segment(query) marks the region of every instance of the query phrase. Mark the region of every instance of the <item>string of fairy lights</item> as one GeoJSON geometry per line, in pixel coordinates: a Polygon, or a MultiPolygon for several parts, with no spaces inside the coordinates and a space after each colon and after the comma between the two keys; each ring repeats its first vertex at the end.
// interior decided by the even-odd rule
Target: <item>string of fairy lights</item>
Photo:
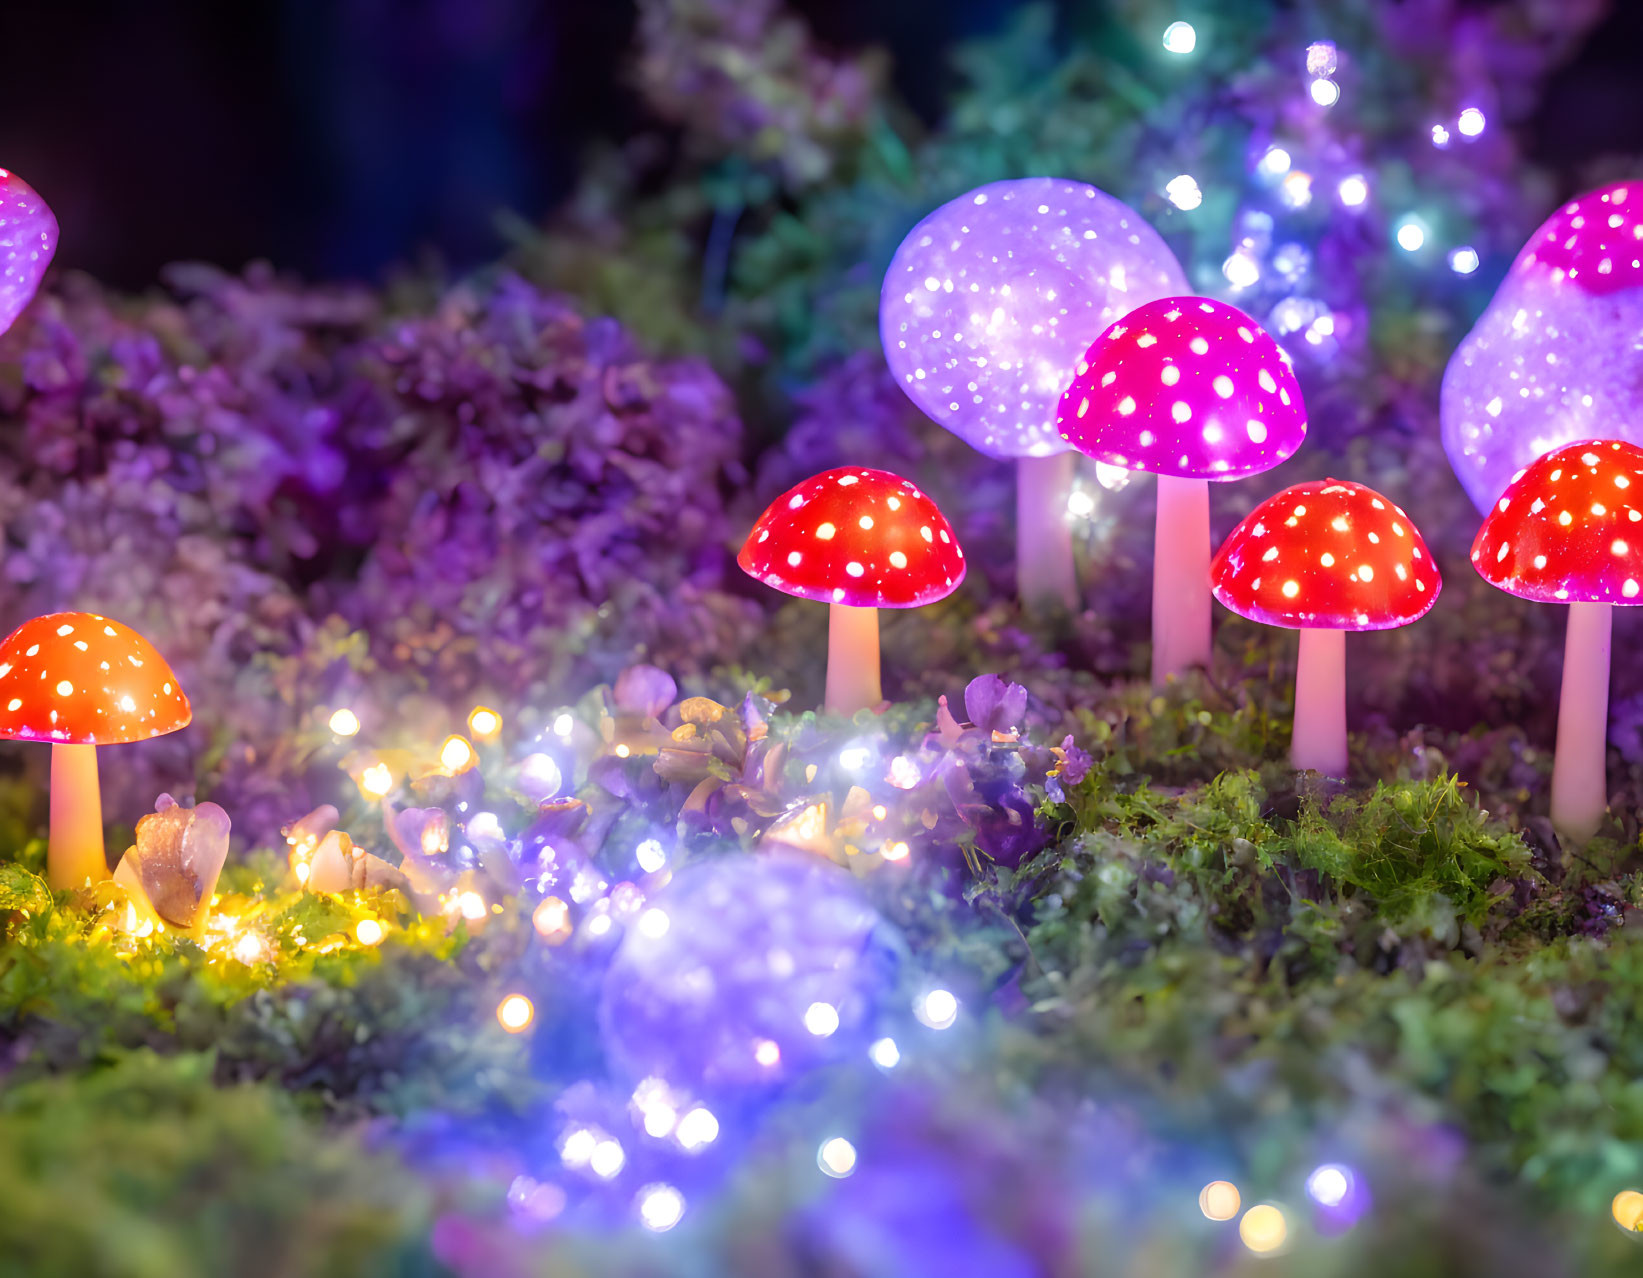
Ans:
{"type": "MultiPolygon", "coordinates": [[[[1266,277],[1266,266],[1291,284],[1303,274],[1307,265],[1305,249],[1294,243],[1280,244],[1265,264],[1259,247],[1272,229],[1270,215],[1258,209],[1246,211],[1238,239],[1220,269],[1234,295],[1253,289],[1266,277]]],[[[1273,191],[1279,206],[1289,210],[1305,209],[1317,197],[1317,176],[1299,163],[1292,144],[1272,143],[1253,164],[1255,179],[1273,191]]],[[[1344,94],[1337,77],[1341,55],[1333,41],[1316,41],[1305,47],[1303,87],[1316,109],[1325,113],[1340,105],[1344,94]]],[[[1280,335],[1298,331],[1314,346],[1322,346],[1334,331],[1334,318],[1301,298],[1288,298],[1273,311],[1274,325],[1280,335]]],[[[1478,139],[1488,127],[1484,111],[1476,105],[1465,105],[1452,120],[1433,122],[1429,134],[1432,147],[1446,149],[1478,139]]],[[[1434,230],[1418,212],[1408,211],[1392,219],[1389,229],[1394,243],[1407,254],[1418,255],[1433,245],[1434,230]]],[[[1333,195],[1343,209],[1356,213],[1367,208],[1373,193],[1369,175],[1355,169],[1333,177],[1333,195]]],[[[1190,212],[1202,205],[1205,193],[1194,175],[1183,172],[1163,183],[1163,195],[1179,211],[1190,212]]],[[[1184,59],[1199,50],[1199,33],[1189,21],[1176,20],[1163,29],[1161,42],[1165,52],[1184,59]]],[[[1444,256],[1452,273],[1464,277],[1478,270],[1481,259],[1475,247],[1465,243],[1448,246],[1444,256]]]]}

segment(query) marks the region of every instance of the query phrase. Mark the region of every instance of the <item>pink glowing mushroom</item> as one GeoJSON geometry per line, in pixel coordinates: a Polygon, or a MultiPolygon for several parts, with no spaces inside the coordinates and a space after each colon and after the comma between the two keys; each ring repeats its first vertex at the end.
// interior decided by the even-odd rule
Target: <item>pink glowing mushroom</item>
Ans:
{"type": "Polygon", "coordinates": [[[1346,774],[1345,632],[1396,628],[1415,621],[1432,607],[1441,589],[1441,578],[1425,542],[1403,509],[1361,483],[1326,479],[1291,486],[1260,504],[1231,532],[1210,569],[1215,597],[1229,609],[1251,620],[1300,631],[1291,760],[1295,768],[1340,777],[1346,774]]]}
{"type": "Polygon", "coordinates": [[[898,383],[924,414],[990,457],[1015,460],[1017,475],[1017,573],[1019,594],[1024,603],[1075,609],[1077,596],[1068,512],[1073,458],[1052,424],[1058,399],[1090,341],[1114,320],[1144,301],[1187,290],[1185,275],[1162,238],[1133,209],[1085,183],[1043,177],[995,182],[971,191],[937,208],[907,233],[885,274],[880,303],[882,349],[898,383]]]}
{"type": "Polygon", "coordinates": [[[48,742],[52,745],[48,878],[54,889],[76,888],[108,878],[101,811],[96,747],[145,740],[181,729],[191,721],[191,706],[166,662],[147,640],[122,624],[94,613],[64,612],[33,618],[0,642],[0,739],[48,742]]]}
{"type": "Polygon", "coordinates": [[[813,476],[777,498],[759,518],[738,556],[738,563],[751,577],[790,595],[831,605],[825,707],[831,713],[848,715],[880,703],[878,608],[914,608],[945,598],[963,581],[967,565],[952,528],[931,499],[909,481],[883,470],[847,466],[813,476]]]}
{"type": "Polygon", "coordinates": [[[56,249],[58,238],[58,224],[50,209],[34,190],[16,174],[0,168],[0,335],[9,329],[34,296],[56,249]]]}
{"type": "Polygon", "coordinates": [[[1643,604],[1643,448],[1619,440],[1588,440],[1569,443],[1533,461],[1517,474],[1484,518],[1471,550],[1472,565],[1489,584],[1521,598],[1569,605],[1549,815],[1556,830],[1581,843],[1597,831],[1607,807],[1606,736],[1613,606],[1643,604]]]}
{"type": "Polygon", "coordinates": [[[1153,596],[1153,680],[1156,685],[1194,665],[1208,665],[1211,648],[1209,573],[1210,550],[1208,480],[1234,480],[1269,469],[1290,457],[1305,439],[1307,424],[1301,393],[1287,355],[1256,321],[1231,305],[1199,297],[1173,297],[1151,302],[1129,313],[1103,333],[1089,349],[1061,400],[1057,426],[1062,438],[1083,454],[1110,465],[1158,475],[1153,596]]]}

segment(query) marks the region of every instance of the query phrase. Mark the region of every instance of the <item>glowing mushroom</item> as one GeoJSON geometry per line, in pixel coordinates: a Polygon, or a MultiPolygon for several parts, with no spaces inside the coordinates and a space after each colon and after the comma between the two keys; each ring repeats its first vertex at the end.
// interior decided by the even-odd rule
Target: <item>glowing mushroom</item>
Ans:
{"type": "Polygon", "coordinates": [[[9,328],[34,296],[54,254],[58,239],[58,224],[50,209],[35,191],[16,174],[0,168],[0,335],[9,328]]]}
{"type": "Polygon", "coordinates": [[[878,607],[911,608],[934,602],[951,593],[964,579],[967,563],[950,526],[933,501],[909,481],[883,470],[847,467],[816,475],[778,497],[757,521],[737,559],[747,574],[787,594],[831,605],[825,707],[830,713],[849,714],[880,702],[878,607]]]}
{"type": "Polygon", "coordinates": [[[1300,630],[1291,761],[1298,770],[1314,770],[1329,776],[1345,776],[1347,761],[1344,636],[1347,631],[1391,629],[1411,623],[1430,610],[1441,589],[1441,578],[1425,542],[1403,509],[1373,490],[1357,483],[1328,479],[1291,486],[1260,504],[1237,526],[1220,549],[1210,570],[1215,597],[1232,611],[1261,623],[1300,630]]]}
{"type": "Polygon", "coordinates": [[[1557,831],[1580,842],[1595,834],[1607,807],[1606,734],[1613,605],[1643,604],[1643,448],[1614,439],[1573,442],[1542,456],[1517,473],[1483,521],[1470,552],[1473,566],[1491,585],[1525,599],[1569,605],[1551,796],[1551,818],[1557,831]]]}
{"type": "Polygon", "coordinates": [[[995,182],[968,192],[930,213],[903,239],[885,276],[880,301],[880,336],[889,367],[904,391],[927,416],[990,457],[1017,461],[1017,587],[1023,602],[1074,608],[1077,602],[1068,508],[1073,458],[1052,426],[1058,399],[1088,343],[1114,320],[1142,302],[1187,289],[1186,278],[1166,243],[1139,214],[1111,196],[1081,182],[1042,177],[995,182]]]}
{"type": "Polygon", "coordinates": [[[1294,454],[1306,436],[1306,414],[1288,356],[1252,318],[1230,305],[1196,296],[1152,301],[1125,316],[1094,341],[1061,401],[1057,424],[1063,439],[1099,462],[1158,475],[1153,594],[1153,678],[1155,685],[1191,666],[1208,664],[1211,648],[1209,577],[1210,544],[1208,480],[1235,480],[1274,467],[1294,454]]]}
{"type": "Polygon", "coordinates": [[[74,888],[110,877],[104,849],[96,749],[98,745],[136,742],[176,731],[191,722],[191,707],[169,666],[148,641],[121,623],[91,613],[65,612],[35,618],[14,630],[0,645],[0,739],[51,742],[52,750],[48,875],[53,888],[74,888]]]}
{"type": "Polygon", "coordinates": [[[1638,386],[1643,382],[1643,345],[1635,337],[1643,328],[1643,182],[1627,180],[1587,193],[1567,202],[1543,224],[1518,255],[1487,309],[1452,355],[1443,380],[1441,400],[1442,440],[1456,474],[1480,512],[1487,512],[1518,470],[1557,446],[1599,437],[1643,444],[1643,420],[1636,411],[1638,386]]]}

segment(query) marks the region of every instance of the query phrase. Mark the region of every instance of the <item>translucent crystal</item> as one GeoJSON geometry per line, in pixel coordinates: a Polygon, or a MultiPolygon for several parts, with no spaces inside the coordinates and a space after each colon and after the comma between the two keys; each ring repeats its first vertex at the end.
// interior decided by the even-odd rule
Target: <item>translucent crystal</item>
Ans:
{"type": "Polygon", "coordinates": [[[180,807],[169,795],[161,795],[154,812],[138,820],[135,845],[124,854],[114,877],[139,905],[143,900],[160,920],[176,929],[191,930],[203,925],[209,913],[210,900],[227,855],[231,822],[225,810],[213,803],[203,803],[193,808],[180,807]]]}

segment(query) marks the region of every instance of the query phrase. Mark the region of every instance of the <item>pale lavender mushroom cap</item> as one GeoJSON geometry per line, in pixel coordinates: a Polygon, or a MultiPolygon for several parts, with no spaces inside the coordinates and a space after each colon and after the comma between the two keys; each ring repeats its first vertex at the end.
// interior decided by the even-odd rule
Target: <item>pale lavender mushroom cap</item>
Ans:
{"type": "Polygon", "coordinates": [[[880,328],[884,352],[897,382],[925,414],[991,457],[1050,456],[1067,448],[1055,425],[1057,403],[1090,343],[1116,319],[1148,301],[1189,291],[1182,270],[1164,241],[1132,208],[1086,184],[1051,177],[989,183],[938,208],[909,233],[890,264],[881,293],[880,328]]]}
{"type": "Polygon", "coordinates": [[[1643,444],[1643,182],[1617,183],[1569,201],[1543,225],[1520,254],[1484,314],[1452,355],[1442,384],[1441,409],[1442,441],[1457,476],[1478,510],[1487,511],[1520,471],[1548,451],[1574,441],[1603,437],[1643,444]]]}
{"type": "Polygon", "coordinates": [[[41,197],[16,174],[0,168],[0,334],[8,330],[34,296],[54,254],[58,238],[58,226],[54,215],[41,197]]]}

